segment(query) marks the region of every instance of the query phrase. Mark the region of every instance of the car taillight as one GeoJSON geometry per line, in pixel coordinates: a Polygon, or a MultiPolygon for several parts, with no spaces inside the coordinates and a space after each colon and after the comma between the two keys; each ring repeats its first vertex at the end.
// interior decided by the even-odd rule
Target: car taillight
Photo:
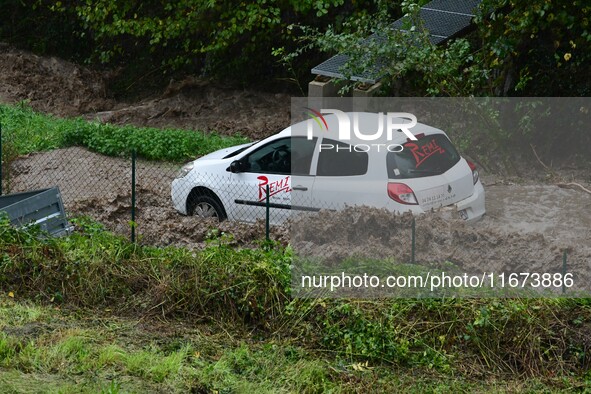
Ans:
{"type": "Polygon", "coordinates": [[[389,183],[387,188],[388,192],[388,196],[395,201],[402,204],[409,205],[417,205],[418,203],[413,191],[410,187],[404,184],[400,183],[389,183]]]}
{"type": "Polygon", "coordinates": [[[467,161],[468,164],[472,172],[473,180],[473,184],[476,184],[479,179],[479,174],[475,164],[470,161],[467,161]]]}

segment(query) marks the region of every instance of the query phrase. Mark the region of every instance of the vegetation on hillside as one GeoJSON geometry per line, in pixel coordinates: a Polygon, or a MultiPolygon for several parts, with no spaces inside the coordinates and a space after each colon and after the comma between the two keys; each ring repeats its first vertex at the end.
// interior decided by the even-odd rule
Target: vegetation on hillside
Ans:
{"type": "Polygon", "coordinates": [[[11,16],[11,23],[0,30],[0,35],[40,51],[69,55],[95,63],[121,64],[132,62],[131,67],[157,69],[164,72],[180,69],[193,73],[221,77],[239,82],[251,82],[281,73],[271,54],[272,47],[285,44],[289,41],[287,26],[291,23],[301,22],[322,26],[359,11],[363,5],[342,0],[290,0],[272,1],[260,0],[252,2],[231,1],[186,0],[174,2],[151,0],[139,2],[130,0],[73,1],[36,0],[31,2],[10,1],[0,7],[2,14],[11,16]]]}
{"type": "Polygon", "coordinates": [[[465,37],[454,39],[441,46],[434,45],[429,38],[428,32],[423,29],[418,12],[422,2],[403,1],[402,5],[407,19],[404,28],[414,33],[410,35],[391,29],[392,17],[388,9],[382,7],[376,13],[350,17],[342,24],[319,28],[302,24],[292,27],[301,34],[295,35],[300,44],[295,52],[280,51],[286,63],[302,54],[320,50],[328,54],[345,53],[351,57],[343,70],[345,76],[356,75],[373,69],[385,85],[383,94],[409,96],[417,95],[448,96],[583,96],[591,94],[591,85],[586,77],[591,71],[591,24],[591,5],[583,1],[553,1],[537,0],[526,2],[503,0],[483,0],[474,21],[475,29],[465,37]],[[380,38],[373,40],[363,39],[373,34],[380,38]]]}
{"type": "MultiPolygon", "coordinates": [[[[591,90],[587,76],[591,71],[591,6],[584,0],[533,1],[485,0],[475,21],[476,29],[472,34],[437,48],[424,38],[407,43],[388,27],[392,21],[405,14],[412,18],[425,0],[386,2],[377,0],[367,3],[341,0],[273,1],[260,0],[255,2],[190,0],[173,3],[157,0],[139,2],[128,0],[106,1],[34,0],[30,2],[10,1],[1,3],[0,11],[10,22],[0,27],[0,37],[31,47],[40,52],[55,53],[95,63],[123,64],[141,74],[148,69],[164,73],[178,68],[187,72],[249,83],[263,79],[293,77],[301,84],[308,82],[310,68],[327,56],[343,50],[352,55],[349,72],[380,59],[387,81],[404,81],[404,86],[387,85],[386,95],[401,89],[404,95],[511,95],[534,96],[588,96],[591,90]],[[371,44],[360,40],[373,32],[388,39],[371,44]],[[288,56],[307,50],[304,56],[288,56]]],[[[408,27],[418,32],[422,28],[409,23],[408,27]]]]}

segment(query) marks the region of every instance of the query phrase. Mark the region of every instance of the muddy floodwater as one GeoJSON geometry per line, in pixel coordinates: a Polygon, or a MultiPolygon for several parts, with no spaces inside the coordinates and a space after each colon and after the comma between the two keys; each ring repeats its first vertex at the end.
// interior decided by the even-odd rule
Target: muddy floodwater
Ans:
{"type": "MultiPolygon", "coordinates": [[[[485,185],[487,213],[483,219],[474,224],[442,217],[436,213],[422,215],[416,218],[416,261],[429,265],[449,263],[471,272],[561,272],[563,255],[567,251],[569,272],[576,272],[580,283],[591,283],[591,195],[577,189],[563,189],[553,184],[533,183],[495,183],[485,185]]],[[[11,191],[22,191],[59,185],[69,215],[89,215],[102,223],[111,230],[128,237],[131,205],[130,160],[106,157],[79,147],[74,147],[28,155],[14,162],[11,178],[11,191]]],[[[291,243],[297,252],[319,255],[328,261],[337,261],[353,255],[407,262],[411,260],[411,216],[394,214],[365,207],[355,207],[343,212],[323,211],[313,222],[297,227],[273,227],[271,237],[285,244],[291,243]]],[[[222,233],[236,247],[252,247],[265,237],[265,227],[262,221],[254,225],[226,221],[220,224],[214,221],[182,216],[171,206],[170,185],[178,170],[178,165],[139,161],[137,172],[137,231],[141,243],[162,246],[180,246],[198,249],[205,247],[208,239],[217,239],[222,233]]]]}
{"type": "Polygon", "coordinates": [[[591,246],[591,194],[574,189],[566,189],[550,184],[527,184],[523,185],[493,185],[486,187],[486,201],[487,215],[476,227],[487,227],[506,232],[537,233],[542,234],[549,239],[581,246],[587,248],[591,246]]]}

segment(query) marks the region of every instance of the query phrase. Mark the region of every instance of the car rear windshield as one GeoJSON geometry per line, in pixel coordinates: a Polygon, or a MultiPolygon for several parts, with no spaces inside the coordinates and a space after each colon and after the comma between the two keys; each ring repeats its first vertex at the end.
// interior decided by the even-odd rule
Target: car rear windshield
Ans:
{"type": "Polygon", "coordinates": [[[460,156],[447,137],[443,133],[424,136],[416,141],[409,141],[403,144],[404,149],[400,152],[389,152],[387,155],[387,170],[389,179],[403,179],[432,176],[442,174],[451,168],[460,160],[460,156]]]}

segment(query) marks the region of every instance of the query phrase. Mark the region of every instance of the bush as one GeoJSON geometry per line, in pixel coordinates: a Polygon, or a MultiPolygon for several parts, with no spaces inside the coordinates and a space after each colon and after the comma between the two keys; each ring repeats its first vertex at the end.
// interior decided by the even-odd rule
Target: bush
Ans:
{"type": "Polygon", "coordinates": [[[67,48],[78,47],[94,63],[120,63],[134,67],[149,64],[152,70],[159,69],[166,71],[182,69],[192,73],[202,73],[242,82],[265,79],[276,74],[278,70],[271,54],[272,48],[288,43],[286,27],[291,23],[300,22],[316,25],[324,25],[354,12],[362,6],[355,3],[345,5],[344,0],[278,0],[274,1],[260,0],[248,2],[236,1],[181,0],[173,3],[161,0],[148,0],[140,2],[128,0],[75,1],[71,0],[38,0],[31,2],[11,2],[3,7],[7,14],[17,15],[14,31],[0,30],[0,34],[42,50],[46,48],[59,50],[61,44],[67,48]],[[26,23],[18,23],[19,18],[28,20],[34,27],[34,37],[29,36],[26,23]]]}
{"type": "Polygon", "coordinates": [[[104,230],[100,225],[88,219],[76,219],[78,232],[64,239],[38,238],[39,232],[13,229],[6,220],[0,222],[0,292],[11,292],[21,299],[35,299],[45,303],[62,304],[92,309],[116,309],[120,314],[155,315],[167,317],[181,317],[190,321],[216,322],[257,331],[257,337],[289,338],[311,348],[334,353],[348,362],[356,362],[362,370],[365,363],[425,367],[445,372],[456,371],[470,375],[474,373],[509,373],[527,376],[544,376],[550,373],[577,373],[588,370],[590,361],[588,341],[591,312],[588,299],[422,299],[358,300],[290,299],[291,250],[267,244],[258,248],[237,250],[229,246],[223,238],[212,239],[210,247],[194,252],[185,249],[145,247],[133,244],[104,230]]]}
{"type": "Polygon", "coordinates": [[[3,126],[3,141],[11,141],[16,153],[22,154],[76,145],[83,146],[102,154],[113,156],[129,155],[134,148],[138,155],[147,159],[179,162],[186,161],[219,149],[249,142],[246,138],[238,136],[229,137],[210,133],[172,129],[141,128],[130,126],[118,126],[87,121],[80,118],[74,119],[61,119],[36,113],[24,104],[14,106],[0,105],[0,122],[3,126]]]}
{"type": "Polygon", "coordinates": [[[383,79],[385,95],[431,96],[503,96],[507,95],[564,96],[587,96],[591,90],[591,84],[586,76],[590,73],[591,47],[590,20],[591,6],[585,1],[554,1],[536,0],[528,2],[518,2],[506,0],[485,0],[475,21],[477,32],[466,37],[452,40],[442,46],[435,46],[430,42],[428,34],[421,25],[418,13],[422,1],[402,2],[408,19],[406,29],[414,32],[410,36],[390,29],[395,16],[378,1],[378,11],[363,18],[356,16],[348,19],[341,25],[330,26],[325,30],[312,26],[300,26],[299,45],[298,49],[283,56],[285,61],[293,59],[310,50],[320,50],[330,55],[338,52],[347,54],[350,58],[342,71],[346,78],[372,71],[383,79]],[[375,34],[379,39],[365,40],[370,34],[375,34]]]}
{"type": "Polygon", "coordinates": [[[142,247],[103,230],[102,226],[88,219],[82,218],[73,221],[78,227],[77,233],[65,238],[39,238],[38,231],[24,231],[13,228],[5,218],[0,223],[0,287],[2,291],[9,291],[44,302],[65,303],[87,308],[116,307],[120,311],[160,314],[166,316],[181,316],[209,320],[241,321],[254,325],[265,325],[265,320],[279,314],[289,294],[289,252],[279,248],[264,248],[236,250],[227,245],[223,239],[213,240],[214,245],[194,254],[185,249],[142,247]]]}

